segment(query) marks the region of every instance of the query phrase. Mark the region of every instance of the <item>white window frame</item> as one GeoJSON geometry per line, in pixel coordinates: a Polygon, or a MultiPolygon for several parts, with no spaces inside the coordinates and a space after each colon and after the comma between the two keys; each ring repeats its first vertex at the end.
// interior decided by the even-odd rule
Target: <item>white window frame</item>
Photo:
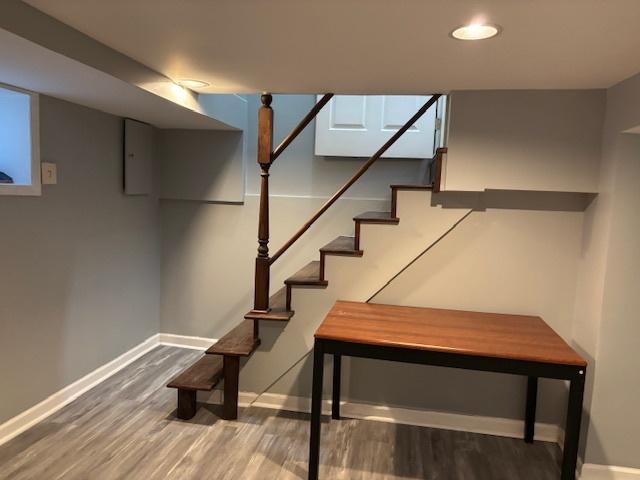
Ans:
{"type": "Polygon", "coordinates": [[[23,196],[41,196],[42,192],[41,183],[40,137],[39,120],[39,94],[16,87],[0,83],[0,87],[6,89],[25,94],[30,97],[30,128],[31,150],[31,185],[0,184],[0,196],[6,195],[23,196]]]}

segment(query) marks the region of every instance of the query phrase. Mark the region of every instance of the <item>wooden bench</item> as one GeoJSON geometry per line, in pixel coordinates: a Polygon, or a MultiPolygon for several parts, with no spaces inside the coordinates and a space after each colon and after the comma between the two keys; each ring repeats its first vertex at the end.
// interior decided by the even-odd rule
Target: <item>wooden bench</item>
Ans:
{"type": "Polygon", "coordinates": [[[575,480],[575,475],[587,363],[539,317],[471,312],[338,301],[333,307],[315,333],[309,472],[309,480],[318,479],[324,356],[330,353],[334,356],[332,418],[340,419],[341,355],[522,375],[528,377],[528,389],[525,410],[524,441],[533,442],[534,434],[538,377],[570,380],[570,386],[561,475],[561,480],[575,480]]]}

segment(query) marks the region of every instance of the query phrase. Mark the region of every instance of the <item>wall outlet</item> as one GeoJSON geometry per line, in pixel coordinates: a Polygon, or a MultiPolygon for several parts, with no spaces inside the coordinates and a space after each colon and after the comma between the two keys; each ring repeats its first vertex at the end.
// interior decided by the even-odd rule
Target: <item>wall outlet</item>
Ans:
{"type": "Polygon", "coordinates": [[[55,163],[50,163],[42,162],[41,167],[42,184],[47,185],[52,185],[57,184],[57,167],[55,163]]]}

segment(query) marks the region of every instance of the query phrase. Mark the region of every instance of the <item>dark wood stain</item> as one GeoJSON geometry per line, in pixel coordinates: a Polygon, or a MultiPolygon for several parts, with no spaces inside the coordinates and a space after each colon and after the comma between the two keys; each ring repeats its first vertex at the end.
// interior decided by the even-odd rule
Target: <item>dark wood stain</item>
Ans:
{"type": "Polygon", "coordinates": [[[260,344],[260,340],[254,337],[254,326],[252,320],[245,320],[223,337],[206,351],[207,354],[212,354],[228,356],[249,356],[260,344]]]}
{"type": "Polygon", "coordinates": [[[185,390],[190,390],[211,391],[222,378],[222,358],[217,356],[209,355],[203,355],[200,359],[169,382],[167,387],[172,388],[177,388],[185,390]]]}

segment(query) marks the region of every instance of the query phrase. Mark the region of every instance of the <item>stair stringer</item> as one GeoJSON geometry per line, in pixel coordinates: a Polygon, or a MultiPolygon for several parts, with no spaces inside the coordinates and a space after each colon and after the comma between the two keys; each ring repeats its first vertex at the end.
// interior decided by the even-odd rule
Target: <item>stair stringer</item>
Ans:
{"type": "MultiPolygon", "coordinates": [[[[274,392],[310,396],[311,376],[300,374],[304,362],[291,369],[293,364],[303,358],[313,347],[313,334],[336,300],[366,301],[418,255],[435,242],[458,223],[471,211],[467,208],[446,208],[431,205],[431,191],[408,190],[398,192],[397,215],[400,219],[399,225],[379,224],[361,224],[361,249],[365,252],[362,257],[326,256],[325,277],[329,283],[326,288],[303,287],[292,289],[292,307],[296,313],[285,327],[263,323],[261,327],[262,344],[242,368],[240,376],[240,389],[245,392],[261,393],[272,388],[274,392]]],[[[281,285],[274,285],[274,290],[281,285]]]]}

